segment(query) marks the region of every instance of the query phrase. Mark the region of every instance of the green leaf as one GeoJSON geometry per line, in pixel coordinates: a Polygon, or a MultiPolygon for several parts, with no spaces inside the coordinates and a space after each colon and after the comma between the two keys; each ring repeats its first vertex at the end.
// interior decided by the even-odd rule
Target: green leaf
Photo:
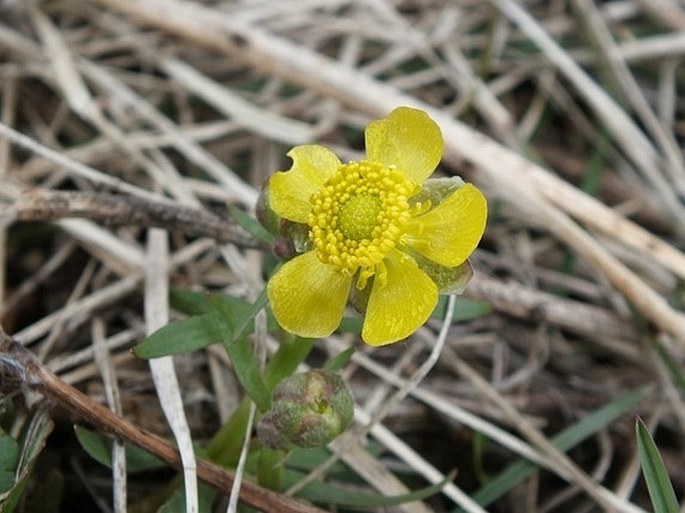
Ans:
{"type": "MultiPolygon", "coordinates": [[[[492,305],[488,302],[461,297],[457,297],[454,312],[453,322],[463,322],[479,318],[489,314],[493,311],[492,305]]],[[[448,296],[440,296],[438,304],[431,317],[440,319],[444,319],[448,303],[448,296]]]]}
{"type": "Polygon", "coordinates": [[[636,434],[638,450],[644,477],[646,482],[655,513],[679,513],[679,508],[673,488],[659,452],[649,432],[643,422],[638,418],[636,422],[636,434]]]}
{"type": "MultiPolygon", "coordinates": [[[[110,437],[84,428],[79,426],[75,426],[75,433],[80,444],[85,451],[94,459],[103,465],[112,468],[112,455],[113,441],[110,437]]],[[[126,456],[126,466],[127,472],[132,473],[145,471],[160,468],[166,466],[163,462],[153,455],[142,449],[126,442],[124,445],[126,456]]]]}
{"type": "Polygon", "coordinates": [[[235,315],[233,323],[235,327],[234,338],[242,336],[249,328],[254,318],[266,305],[268,301],[266,288],[264,288],[253,304],[250,304],[243,301],[235,302],[234,298],[222,296],[222,297],[227,303],[231,305],[235,315]]]}
{"type": "MultiPolygon", "coordinates": [[[[296,496],[318,503],[331,504],[351,508],[374,508],[394,506],[425,499],[438,493],[447,483],[453,479],[455,474],[451,473],[438,483],[406,494],[391,496],[361,493],[357,491],[344,490],[323,482],[312,482],[297,492],[296,496]]],[[[286,488],[292,486],[301,480],[306,474],[289,470],[286,474],[286,488]]]]}
{"type": "Polygon", "coordinates": [[[282,465],[288,456],[287,452],[268,448],[264,446],[257,451],[257,460],[256,469],[257,481],[259,485],[274,491],[283,491],[284,466],[282,465]]]}
{"type": "Polygon", "coordinates": [[[148,359],[194,351],[220,341],[221,337],[211,320],[211,314],[203,314],[173,322],[156,331],[134,347],[133,351],[136,356],[140,358],[148,359]]]}
{"type": "Polygon", "coordinates": [[[107,442],[103,436],[101,436],[94,432],[86,429],[79,426],[75,426],[75,434],[82,448],[94,459],[101,464],[110,468],[112,467],[111,456],[111,452],[112,444],[107,442]]]}
{"type": "Polygon", "coordinates": [[[336,372],[341,370],[350,360],[356,351],[356,348],[353,346],[341,352],[337,355],[329,360],[325,365],[324,368],[331,371],[336,372]]]}
{"type": "MultiPolygon", "coordinates": [[[[571,426],[552,438],[552,442],[556,448],[562,451],[566,451],[570,449],[632,409],[646,394],[646,389],[638,389],[606,405],[586,416],[579,422],[571,426]]],[[[522,460],[508,466],[505,470],[472,495],[472,499],[480,505],[485,507],[515,487],[539,469],[537,465],[528,461],[522,460]]],[[[463,509],[457,508],[452,511],[463,513],[463,509]]]]}
{"type": "Polygon", "coordinates": [[[234,311],[229,303],[221,296],[214,297],[210,302],[210,319],[215,333],[219,334],[220,339],[233,365],[236,376],[246,392],[255,403],[261,412],[268,411],[271,399],[264,382],[250,341],[242,335],[249,323],[266,302],[266,293],[265,290],[255,302],[252,309],[240,318],[235,318],[234,311]]]}
{"type": "Polygon", "coordinates": [[[272,244],[274,240],[274,236],[267,230],[256,220],[240,209],[234,206],[229,206],[229,210],[233,218],[236,222],[239,225],[249,233],[258,239],[268,244],[272,244]]]}
{"type": "MultiPolygon", "coordinates": [[[[185,494],[184,488],[179,486],[164,504],[159,508],[157,513],[186,513],[185,494]]],[[[211,513],[213,510],[213,506],[217,493],[214,489],[203,483],[199,483],[198,488],[198,507],[199,513],[211,513]]]]}
{"type": "Polygon", "coordinates": [[[188,315],[200,315],[208,312],[209,308],[209,294],[202,292],[197,292],[179,288],[172,288],[169,295],[170,304],[173,309],[188,315]]]}
{"type": "Polygon", "coordinates": [[[15,478],[15,471],[19,454],[18,450],[18,446],[16,442],[10,435],[3,433],[0,437],[0,493],[6,492],[14,486],[15,478]]]}
{"type": "Polygon", "coordinates": [[[233,296],[221,295],[209,296],[188,291],[177,290],[172,293],[172,300],[179,309],[188,313],[195,314],[185,319],[173,322],[161,328],[139,343],[133,350],[136,356],[147,359],[195,351],[221,341],[226,335],[235,338],[241,336],[243,332],[253,329],[252,321],[257,312],[266,304],[266,291],[262,293],[254,304],[233,296]],[[226,312],[227,324],[223,322],[220,332],[212,320],[211,307],[213,301],[221,301],[226,312]]]}
{"type": "Polygon", "coordinates": [[[46,410],[38,407],[31,412],[25,425],[18,446],[20,452],[16,469],[16,480],[10,489],[0,495],[0,513],[12,513],[19,502],[29,481],[36,459],[43,449],[47,439],[53,428],[53,424],[46,410]]]}

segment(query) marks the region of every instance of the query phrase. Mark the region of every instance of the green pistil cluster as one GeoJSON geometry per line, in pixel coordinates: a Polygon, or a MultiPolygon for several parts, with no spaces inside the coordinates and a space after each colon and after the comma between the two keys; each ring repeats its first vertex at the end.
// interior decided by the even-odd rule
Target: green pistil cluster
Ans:
{"type": "Polygon", "coordinates": [[[374,162],[360,161],[341,166],[338,170],[311,199],[312,208],[308,223],[310,227],[310,238],[313,242],[319,259],[324,263],[335,266],[338,270],[351,276],[361,269],[357,286],[363,289],[368,278],[376,272],[375,267],[380,264],[389,251],[393,249],[403,234],[411,216],[409,199],[416,191],[416,186],[396,170],[374,162]]]}

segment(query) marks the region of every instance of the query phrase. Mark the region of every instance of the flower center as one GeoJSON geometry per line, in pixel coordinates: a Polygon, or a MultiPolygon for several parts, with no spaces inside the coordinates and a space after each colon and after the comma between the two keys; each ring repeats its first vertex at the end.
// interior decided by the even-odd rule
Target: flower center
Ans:
{"type": "Polygon", "coordinates": [[[367,194],[360,194],[352,197],[345,203],[341,207],[338,218],[338,225],[342,233],[346,238],[358,241],[372,238],[373,231],[377,224],[378,216],[382,207],[382,202],[379,196],[367,194]]]}
{"type": "Polygon", "coordinates": [[[324,263],[332,265],[342,272],[351,276],[361,269],[357,287],[363,289],[368,278],[375,274],[377,264],[382,268],[382,261],[386,254],[395,247],[411,217],[408,199],[416,192],[417,186],[408,180],[399,171],[374,162],[360,161],[341,166],[311,198],[312,209],[308,221],[310,228],[309,238],[313,241],[318,258],[324,263]]]}

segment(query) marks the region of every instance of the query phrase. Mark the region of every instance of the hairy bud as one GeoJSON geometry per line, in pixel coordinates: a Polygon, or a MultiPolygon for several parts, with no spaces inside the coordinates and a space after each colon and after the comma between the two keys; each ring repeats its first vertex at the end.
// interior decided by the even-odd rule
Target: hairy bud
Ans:
{"type": "Polygon", "coordinates": [[[326,370],[313,370],[286,378],[277,386],[273,394],[272,407],[262,418],[257,427],[258,438],[267,448],[288,450],[292,445],[303,448],[322,447],[339,435],[349,426],[353,416],[354,401],[341,376],[326,370]]]}

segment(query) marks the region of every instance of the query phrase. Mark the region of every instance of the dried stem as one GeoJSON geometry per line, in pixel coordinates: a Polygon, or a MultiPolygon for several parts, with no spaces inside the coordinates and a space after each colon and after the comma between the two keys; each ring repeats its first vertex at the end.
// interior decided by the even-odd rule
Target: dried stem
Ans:
{"type": "Polygon", "coordinates": [[[6,212],[6,216],[0,217],[2,224],[14,221],[53,221],[58,219],[75,217],[89,219],[110,226],[127,226],[158,227],[196,237],[210,237],[221,243],[231,243],[244,247],[265,248],[236,226],[229,218],[216,215],[195,208],[152,201],[137,197],[117,195],[106,193],[59,191],[33,189],[23,194],[6,212]]]}

